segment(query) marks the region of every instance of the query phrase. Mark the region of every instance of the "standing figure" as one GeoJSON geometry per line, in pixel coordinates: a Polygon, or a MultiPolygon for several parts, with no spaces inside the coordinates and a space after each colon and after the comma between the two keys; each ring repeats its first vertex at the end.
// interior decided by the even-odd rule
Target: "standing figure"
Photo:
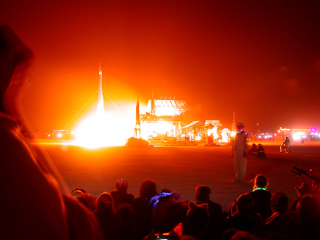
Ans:
{"type": "Polygon", "coordinates": [[[245,127],[243,123],[240,122],[236,125],[237,129],[237,133],[235,137],[234,146],[234,167],[236,176],[236,180],[234,182],[240,183],[244,182],[245,175],[246,173],[247,153],[247,134],[244,130],[244,126],[245,127]]]}
{"type": "Polygon", "coordinates": [[[290,142],[289,137],[286,137],[284,142],[281,144],[280,149],[280,153],[286,152],[284,153],[290,153],[289,146],[290,148],[290,142]]]}

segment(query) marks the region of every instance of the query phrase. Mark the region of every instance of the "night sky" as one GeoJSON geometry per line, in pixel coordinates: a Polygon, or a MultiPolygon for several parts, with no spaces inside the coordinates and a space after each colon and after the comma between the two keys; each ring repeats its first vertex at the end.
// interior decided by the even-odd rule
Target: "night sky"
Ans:
{"type": "Polygon", "coordinates": [[[271,0],[235,1],[182,1],[164,0],[134,1],[87,1],[83,0],[71,1],[54,1],[32,0],[26,1],[0,0],[0,22],[11,26],[17,34],[34,52],[35,57],[30,73],[31,84],[24,97],[23,107],[25,115],[34,131],[47,131],[64,128],[95,93],[98,87],[98,69],[101,62],[104,84],[104,91],[119,108],[128,102],[136,102],[137,96],[145,106],[153,91],[155,98],[173,98],[186,101],[191,109],[185,116],[186,123],[196,120],[220,120],[224,127],[231,128],[234,111],[237,121],[244,122],[248,131],[256,131],[259,121],[259,130],[275,132],[279,127],[298,128],[320,127],[320,1],[271,0]]]}

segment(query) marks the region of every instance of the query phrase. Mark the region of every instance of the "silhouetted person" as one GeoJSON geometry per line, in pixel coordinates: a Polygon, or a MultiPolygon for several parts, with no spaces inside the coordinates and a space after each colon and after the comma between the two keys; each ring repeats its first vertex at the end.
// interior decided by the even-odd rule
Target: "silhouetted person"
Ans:
{"type": "Polygon", "coordinates": [[[312,195],[313,193],[313,189],[312,185],[306,182],[303,182],[299,187],[295,187],[296,192],[297,194],[297,198],[295,199],[294,200],[289,207],[291,213],[296,211],[296,206],[301,197],[303,197],[305,195],[312,195]]]}
{"type": "Polygon", "coordinates": [[[283,153],[283,152],[286,153],[290,153],[290,142],[289,137],[286,137],[284,141],[281,145],[280,148],[280,152],[283,153]]]}
{"type": "Polygon", "coordinates": [[[320,239],[320,223],[319,200],[310,194],[307,194],[300,197],[296,205],[296,211],[291,213],[293,217],[290,222],[288,231],[289,235],[289,239],[320,239]]]}
{"type": "Polygon", "coordinates": [[[238,124],[237,122],[237,133],[235,138],[234,147],[234,166],[236,177],[236,178],[235,182],[240,183],[244,182],[245,174],[246,176],[247,152],[247,134],[244,130],[244,126],[245,127],[243,123],[239,122],[238,124]]]}
{"type": "Polygon", "coordinates": [[[151,198],[150,202],[153,206],[153,212],[151,216],[152,222],[152,229],[157,233],[163,233],[173,231],[176,226],[185,219],[187,208],[186,202],[178,201],[181,197],[179,193],[175,192],[171,192],[171,191],[167,189],[163,189],[159,194],[151,198]]]}
{"type": "Polygon", "coordinates": [[[255,211],[259,213],[262,216],[263,220],[267,219],[272,213],[271,207],[270,205],[271,193],[267,190],[268,184],[266,177],[260,174],[255,177],[254,182],[252,193],[251,191],[250,194],[252,196],[254,203],[254,207],[255,211]]]}
{"type": "Polygon", "coordinates": [[[209,221],[209,214],[207,210],[207,206],[205,205],[206,204],[197,206],[194,202],[190,201],[189,204],[189,209],[187,213],[187,220],[184,227],[183,228],[183,233],[180,237],[181,240],[204,240],[205,238],[205,231],[208,225],[209,221]]]}
{"type": "Polygon", "coordinates": [[[236,201],[236,211],[234,212],[225,220],[223,229],[226,230],[231,228],[235,228],[243,231],[247,231],[251,233],[259,233],[262,231],[263,227],[263,220],[260,214],[255,212],[254,207],[254,203],[252,198],[250,194],[246,193],[239,196],[236,201]]]}
{"type": "Polygon", "coordinates": [[[83,203],[86,206],[93,212],[95,211],[96,207],[96,198],[90,194],[88,192],[85,188],[75,188],[71,191],[71,195],[76,199],[83,203]],[[83,199],[84,197],[85,199],[85,200],[83,199]]]}
{"type": "Polygon", "coordinates": [[[118,190],[114,191],[111,191],[110,194],[112,195],[114,202],[115,207],[117,208],[118,206],[119,205],[123,203],[131,203],[134,198],[134,195],[130,193],[127,193],[128,187],[128,182],[124,179],[120,179],[115,182],[116,188],[118,190]]]}
{"type": "Polygon", "coordinates": [[[274,192],[271,197],[271,208],[273,213],[270,217],[265,220],[265,227],[268,232],[271,232],[284,233],[286,228],[287,223],[286,214],[285,214],[288,208],[288,202],[289,202],[288,198],[286,194],[282,192],[274,192]]]}
{"type": "Polygon", "coordinates": [[[265,151],[263,147],[259,142],[257,150],[257,157],[260,158],[266,158],[266,156],[265,151]]]}
{"type": "Polygon", "coordinates": [[[158,194],[156,187],[156,183],[152,180],[150,179],[146,179],[142,181],[141,186],[139,192],[139,197],[134,199],[132,203],[133,208],[136,214],[137,226],[137,236],[140,240],[141,239],[149,234],[152,228],[151,219],[151,215],[153,208],[153,206],[149,204],[150,199],[158,194]]]}
{"type": "Polygon", "coordinates": [[[2,239],[99,239],[100,235],[94,218],[88,210],[75,200],[62,193],[62,189],[69,194],[69,192],[62,179],[54,169],[51,162],[38,146],[30,144],[24,134],[30,132],[19,110],[19,99],[22,95],[21,91],[26,82],[26,76],[33,54],[16,35],[10,27],[1,25],[0,30],[0,137],[1,141],[0,148],[1,159],[0,164],[1,203],[1,218],[0,233],[2,239]],[[78,233],[85,230],[85,234],[78,233]],[[79,221],[76,216],[80,216],[79,221]]]}
{"type": "Polygon", "coordinates": [[[83,192],[81,195],[79,191],[75,191],[72,196],[73,196],[73,198],[80,202],[82,204],[89,210],[91,211],[90,206],[90,205],[87,199],[84,195],[83,192]]]}
{"type": "Polygon", "coordinates": [[[131,205],[127,203],[123,203],[119,205],[116,211],[116,213],[118,216],[120,221],[120,225],[118,237],[119,240],[132,240],[136,239],[137,235],[136,218],[136,214],[133,209],[132,205],[131,205]]]}
{"type": "Polygon", "coordinates": [[[152,207],[154,212],[159,205],[160,205],[166,202],[171,201],[175,201],[180,199],[181,197],[181,195],[177,192],[171,192],[171,191],[167,189],[163,189],[160,193],[150,199],[149,203],[152,207]]]}
{"type": "Polygon", "coordinates": [[[248,151],[248,157],[255,158],[259,157],[258,156],[258,149],[255,143],[253,143],[252,146],[248,151]]]}
{"type": "Polygon", "coordinates": [[[223,218],[223,214],[221,205],[217,203],[210,200],[211,189],[208,186],[204,185],[200,185],[195,188],[196,193],[195,196],[197,205],[206,204],[208,205],[209,219],[209,223],[208,227],[205,232],[208,239],[219,239],[222,232],[221,233],[221,228],[224,220],[223,218]]]}
{"type": "Polygon", "coordinates": [[[108,192],[104,192],[98,196],[96,200],[96,209],[94,213],[100,224],[104,237],[105,240],[112,240],[119,239],[120,233],[120,219],[115,213],[114,209],[114,205],[112,197],[108,192]]]}

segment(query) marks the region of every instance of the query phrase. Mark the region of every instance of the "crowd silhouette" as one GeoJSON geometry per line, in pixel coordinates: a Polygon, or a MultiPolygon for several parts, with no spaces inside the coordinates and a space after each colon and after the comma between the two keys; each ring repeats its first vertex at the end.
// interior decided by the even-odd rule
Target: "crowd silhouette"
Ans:
{"type": "Polygon", "coordinates": [[[95,210],[91,206],[92,196],[84,189],[78,188],[72,191],[73,196],[92,214],[97,218],[97,226],[105,240],[154,240],[158,239],[189,240],[264,239],[292,239],[296,240],[305,239],[320,239],[320,215],[318,199],[308,191],[302,191],[302,188],[297,189],[297,197],[290,205],[287,195],[283,192],[277,192],[269,193],[268,188],[268,182],[265,176],[260,174],[254,178],[252,191],[241,194],[227,211],[223,211],[221,205],[210,199],[211,190],[209,186],[200,185],[195,188],[195,199],[189,200],[181,200],[180,195],[167,189],[157,192],[157,184],[150,179],[144,180],[141,184],[138,198],[127,192],[128,182],[122,179],[116,181],[117,190],[120,182],[125,184],[121,194],[117,195],[117,202],[113,199],[112,194],[105,192],[96,198],[95,210]],[[73,194],[80,189],[84,194],[73,194]],[[88,201],[83,201],[83,196],[88,201]]]}

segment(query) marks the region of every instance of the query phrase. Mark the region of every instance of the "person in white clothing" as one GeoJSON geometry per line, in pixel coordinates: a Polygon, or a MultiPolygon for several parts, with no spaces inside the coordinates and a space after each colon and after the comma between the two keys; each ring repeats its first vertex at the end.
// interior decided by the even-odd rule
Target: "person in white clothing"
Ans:
{"type": "Polygon", "coordinates": [[[235,137],[234,146],[234,166],[236,177],[235,183],[236,182],[240,183],[245,181],[244,180],[246,173],[247,153],[247,134],[244,130],[244,126],[245,127],[243,123],[239,122],[238,124],[237,122],[237,133],[235,137]]]}

